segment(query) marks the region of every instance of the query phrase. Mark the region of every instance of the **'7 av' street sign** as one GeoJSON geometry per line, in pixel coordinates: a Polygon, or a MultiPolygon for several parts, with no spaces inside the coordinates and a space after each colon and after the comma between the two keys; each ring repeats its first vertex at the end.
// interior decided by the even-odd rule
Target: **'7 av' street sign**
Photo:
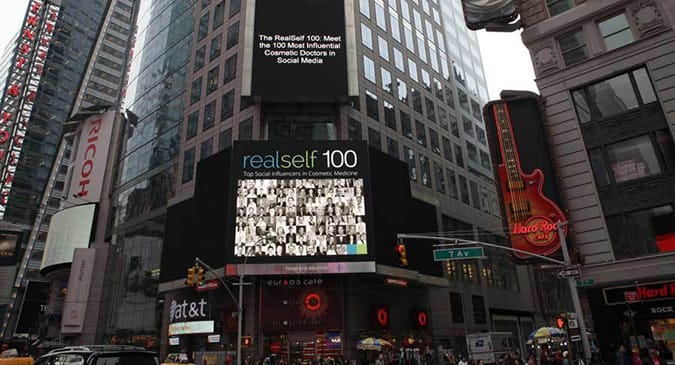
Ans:
{"type": "Polygon", "coordinates": [[[457,248],[437,249],[433,251],[435,261],[455,260],[462,259],[467,259],[484,258],[485,256],[484,251],[482,247],[469,247],[465,248],[457,248]]]}

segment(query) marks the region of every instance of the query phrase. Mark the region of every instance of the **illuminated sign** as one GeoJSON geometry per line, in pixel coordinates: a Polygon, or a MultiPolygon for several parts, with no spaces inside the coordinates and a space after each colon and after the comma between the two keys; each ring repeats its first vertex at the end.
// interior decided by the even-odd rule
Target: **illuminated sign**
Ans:
{"type": "Polygon", "coordinates": [[[616,305],[628,303],[649,302],[663,300],[670,300],[675,299],[675,281],[663,281],[661,282],[648,283],[607,288],[603,289],[606,304],[611,305],[616,305]]]}
{"type": "Polygon", "coordinates": [[[376,318],[377,322],[380,326],[385,327],[388,325],[389,316],[388,312],[388,308],[382,307],[377,309],[376,314],[376,318]]]}
{"type": "Polygon", "coordinates": [[[40,82],[46,57],[48,53],[59,12],[60,7],[52,4],[46,5],[42,0],[32,0],[29,6],[15,53],[15,63],[10,66],[7,87],[0,111],[0,219],[4,216],[14,177],[31,116],[34,102],[40,82]]]}
{"type": "Polygon", "coordinates": [[[214,321],[210,320],[206,321],[197,321],[185,322],[171,323],[169,327],[168,336],[180,335],[189,334],[214,333],[214,321]]]}
{"type": "Polygon", "coordinates": [[[247,257],[246,272],[250,275],[264,269],[262,274],[284,273],[288,274],[337,273],[363,269],[341,264],[345,261],[372,261],[374,247],[368,237],[369,198],[368,154],[365,143],[325,141],[302,143],[259,142],[235,142],[232,158],[232,208],[233,226],[231,230],[232,244],[226,246],[228,262],[241,263],[247,257]],[[272,265],[255,266],[262,263],[269,264],[286,264],[283,268],[272,265]],[[331,266],[319,264],[328,262],[340,264],[331,266]]]}
{"type": "MultiPolygon", "coordinates": [[[[515,127],[511,118],[509,102],[499,101],[490,103],[486,108],[494,122],[491,133],[495,137],[499,150],[498,154],[493,148],[493,160],[497,162],[498,177],[501,189],[500,193],[503,203],[504,218],[509,227],[509,238],[513,248],[543,256],[552,255],[560,250],[560,241],[556,226],[557,222],[566,222],[566,217],[556,203],[549,198],[544,192],[544,174],[541,169],[546,162],[542,160],[537,162],[536,166],[527,166],[531,171],[526,174],[521,165],[519,150],[514,132],[515,127]]],[[[548,154],[538,150],[528,141],[524,153],[528,154],[538,154],[537,158],[541,159],[548,154]]],[[[532,259],[530,255],[520,252],[514,252],[515,257],[521,259],[532,259]]],[[[567,234],[566,225],[562,231],[567,234]]]]}

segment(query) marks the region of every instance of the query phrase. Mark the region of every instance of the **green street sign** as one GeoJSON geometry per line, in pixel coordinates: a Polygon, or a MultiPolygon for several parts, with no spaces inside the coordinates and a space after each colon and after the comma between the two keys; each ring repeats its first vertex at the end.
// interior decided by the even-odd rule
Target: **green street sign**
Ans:
{"type": "Polygon", "coordinates": [[[485,256],[484,251],[482,247],[468,247],[466,248],[459,248],[437,249],[433,251],[435,261],[458,260],[463,259],[482,258],[485,256]]]}
{"type": "Polygon", "coordinates": [[[584,280],[578,279],[576,281],[576,286],[579,287],[583,287],[592,286],[594,283],[594,279],[592,278],[588,278],[590,279],[582,279],[584,280]]]}

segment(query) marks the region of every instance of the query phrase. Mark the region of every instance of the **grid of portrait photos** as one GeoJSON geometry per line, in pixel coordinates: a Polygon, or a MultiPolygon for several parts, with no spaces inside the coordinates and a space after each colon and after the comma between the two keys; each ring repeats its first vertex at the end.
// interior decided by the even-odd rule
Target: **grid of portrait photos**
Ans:
{"type": "Polygon", "coordinates": [[[244,179],[238,181],[237,194],[237,208],[235,234],[235,256],[319,256],[342,255],[367,255],[364,185],[363,179],[244,179]]]}

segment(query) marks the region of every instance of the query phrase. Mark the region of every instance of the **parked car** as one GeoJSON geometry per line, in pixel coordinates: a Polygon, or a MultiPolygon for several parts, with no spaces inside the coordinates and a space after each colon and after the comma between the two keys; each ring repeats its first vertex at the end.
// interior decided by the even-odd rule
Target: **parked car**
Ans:
{"type": "Polygon", "coordinates": [[[106,345],[94,345],[90,346],[74,346],[53,350],[35,360],[34,365],[160,365],[157,353],[146,350],[140,347],[130,346],[106,345]]]}

